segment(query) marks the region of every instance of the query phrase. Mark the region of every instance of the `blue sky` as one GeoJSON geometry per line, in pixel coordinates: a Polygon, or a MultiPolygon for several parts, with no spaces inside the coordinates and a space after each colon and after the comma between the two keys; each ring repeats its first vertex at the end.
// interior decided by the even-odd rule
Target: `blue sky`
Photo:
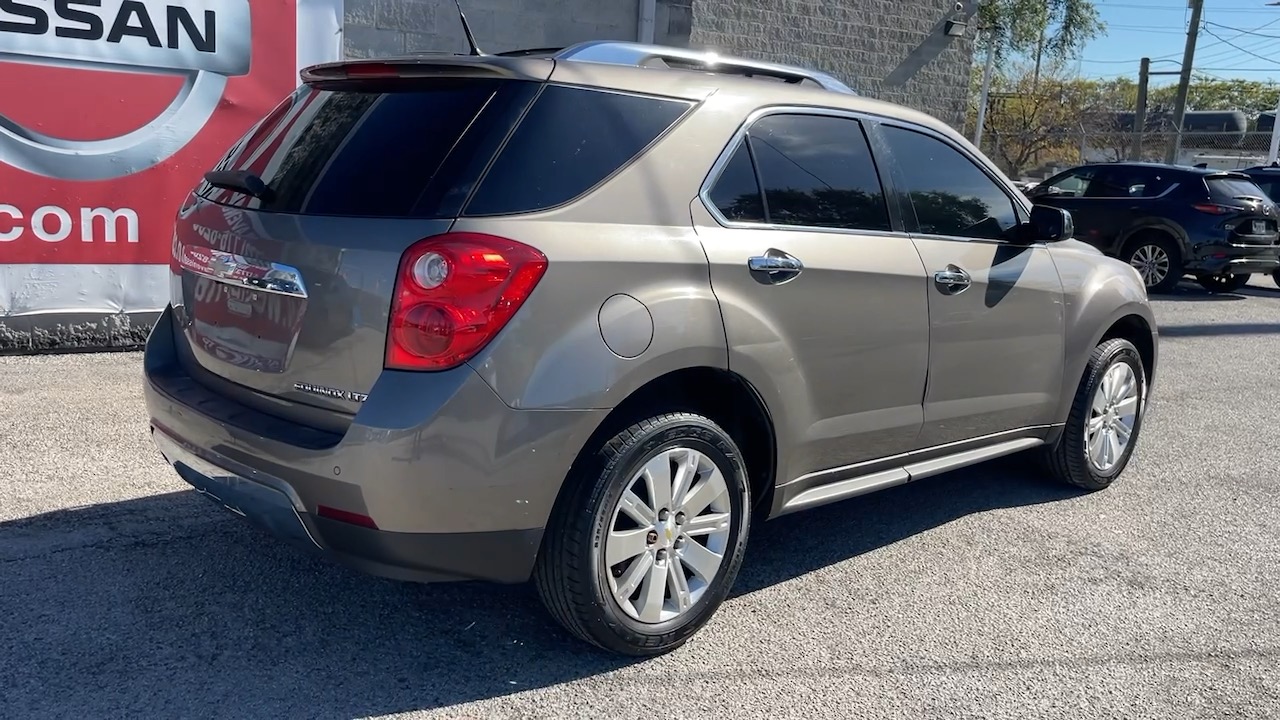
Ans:
{"type": "MultiPolygon", "coordinates": [[[[1078,70],[1086,77],[1107,77],[1126,76],[1137,79],[1140,57],[1151,57],[1153,71],[1178,71],[1180,67],[1190,13],[1186,0],[1095,0],[1095,5],[1108,28],[1106,35],[1090,42],[1077,59],[1078,70]]],[[[1205,0],[1202,28],[1193,65],[1196,71],[1217,77],[1280,81],[1280,6],[1267,6],[1272,0],[1205,0]]],[[[1176,82],[1176,76],[1154,76],[1152,85],[1176,82]]]]}

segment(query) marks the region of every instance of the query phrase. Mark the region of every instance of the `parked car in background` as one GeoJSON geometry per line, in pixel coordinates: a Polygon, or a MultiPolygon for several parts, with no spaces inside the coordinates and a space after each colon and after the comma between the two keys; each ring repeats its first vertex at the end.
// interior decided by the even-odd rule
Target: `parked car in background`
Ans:
{"type": "Polygon", "coordinates": [[[153,440],[185,480],[224,506],[301,545],[373,574],[414,581],[534,582],[548,612],[575,636],[618,653],[648,656],[678,647],[707,622],[731,590],[754,523],[1026,450],[1058,481],[1096,492],[1117,481],[1135,449],[1157,365],[1158,331],[1138,272],[1073,239],[1070,214],[1031,201],[948,124],[904,107],[860,97],[823,73],[678,49],[605,42],[519,56],[410,57],[336,63],[307,69],[302,87],[237,143],[177,212],[168,304],[146,345],[144,384],[153,440]]]}
{"type": "MultiPolygon", "coordinates": [[[[1275,163],[1268,165],[1260,165],[1244,169],[1240,171],[1249,177],[1274,202],[1280,204],[1280,163],[1275,163]]],[[[1280,268],[1272,272],[1273,281],[1280,287],[1280,268]]]]}
{"type": "Polygon", "coordinates": [[[1168,292],[1190,273],[1206,290],[1229,293],[1246,285],[1251,274],[1274,274],[1280,266],[1280,214],[1275,203],[1246,173],[1150,163],[1119,162],[1084,165],[1067,170],[1045,180],[1028,194],[1035,203],[1070,210],[1078,238],[1132,265],[1139,271],[1150,292],[1168,292]]]}

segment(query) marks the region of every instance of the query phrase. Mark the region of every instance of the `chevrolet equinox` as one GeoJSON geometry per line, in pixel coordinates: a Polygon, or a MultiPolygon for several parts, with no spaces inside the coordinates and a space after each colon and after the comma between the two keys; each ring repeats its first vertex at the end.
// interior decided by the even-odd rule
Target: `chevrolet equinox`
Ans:
{"type": "Polygon", "coordinates": [[[1157,360],[1157,328],[1136,269],[1074,239],[1070,212],[1032,205],[996,167],[947,125],[925,114],[860,96],[835,78],[807,69],[629,43],[594,42],[563,49],[496,55],[409,57],[324,64],[304,70],[300,87],[257,123],[205,176],[176,212],[169,301],[145,347],[145,388],[152,438],[176,472],[196,489],[281,538],[373,575],[409,581],[533,582],[548,612],[572,634],[612,652],[649,656],[677,648],[707,623],[734,583],[754,523],[1008,455],[1036,456],[1048,477],[1092,491],[1112,485],[1134,453],[1157,360]]]}

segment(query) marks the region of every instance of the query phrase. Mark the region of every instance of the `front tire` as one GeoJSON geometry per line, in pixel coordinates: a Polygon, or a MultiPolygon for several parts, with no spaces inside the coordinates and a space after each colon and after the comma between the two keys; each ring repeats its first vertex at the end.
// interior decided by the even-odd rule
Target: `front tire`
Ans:
{"type": "Polygon", "coordinates": [[[605,442],[569,480],[568,490],[550,521],[534,573],[535,586],[548,612],[574,636],[607,650],[628,656],[652,656],[672,651],[685,643],[708,622],[727,596],[741,566],[749,530],[751,501],[747,470],[733,438],[710,419],[684,412],[664,414],[638,422],[605,442]]]}
{"type": "Polygon", "coordinates": [[[1133,344],[1123,339],[1111,339],[1099,344],[1092,353],[1074,399],[1066,425],[1056,443],[1044,453],[1046,468],[1057,480],[1090,491],[1102,490],[1110,486],[1127,466],[1136,445],[1141,428],[1147,391],[1147,380],[1139,352],[1133,344]]]}

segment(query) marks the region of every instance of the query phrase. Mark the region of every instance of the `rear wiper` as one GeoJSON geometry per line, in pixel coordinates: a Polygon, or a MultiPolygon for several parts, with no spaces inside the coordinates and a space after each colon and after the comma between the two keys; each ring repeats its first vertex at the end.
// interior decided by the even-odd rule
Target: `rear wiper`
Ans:
{"type": "Polygon", "coordinates": [[[204,176],[205,181],[214,187],[226,190],[244,193],[264,201],[269,200],[272,193],[270,189],[264,181],[252,171],[244,170],[207,171],[204,176]]]}

